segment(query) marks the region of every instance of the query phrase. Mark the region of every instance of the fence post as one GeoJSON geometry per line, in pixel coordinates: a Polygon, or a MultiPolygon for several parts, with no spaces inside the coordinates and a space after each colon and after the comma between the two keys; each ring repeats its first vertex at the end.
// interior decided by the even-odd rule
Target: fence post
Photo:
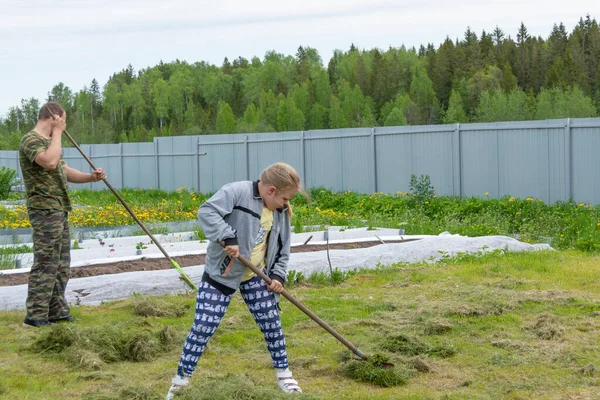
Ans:
{"type": "Polygon", "coordinates": [[[571,128],[570,118],[567,118],[565,122],[564,139],[564,151],[565,163],[564,167],[565,185],[565,201],[570,201],[572,198],[573,190],[572,169],[572,151],[571,128]]]}
{"type": "Polygon", "coordinates": [[[372,175],[373,183],[373,193],[376,193],[378,191],[377,178],[377,156],[376,149],[375,132],[375,128],[374,126],[371,130],[371,139],[372,161],[372,171],[373,177],[372,175]]]}
{"type": "Polygon", "coordinates": [[[304,188],[306,189],[306,171],[305,164],[306,166],[305,155],[305,147],[304,143],[305,137],[305,131],[303,130],[302,129],[300,138],[301,164],[300,169],[302,177],[302,183],[304,188]]]}
{"type": "Polygon", "coordinates": [[[196,185],[196,193],[200,193],[200,162],[199,164],[200,158],[200,137],[197,137],[196,140],[196,168],[197,180],[196,185]]]}
{"type": "MultiPolygon", "coordinates": [[[[93,147],[90,143],[90,145],[88,145],[88,155],[91,161],[92,160],[93,162],[93,156],[92,151],[93,147]]],[[[89,185],[90,190],[94,189],[93,188],[93,183],[90,182],[89,185]]],[[[90,169],[92,168],[88,166],[89,170],[90,169]]]]}
{"type": "Polygon", "coordinates": [[[24,185],[22,178],[22,173],[20,165],[20,160],[19,151],[15,151],[14,153],[16,157],[16,167],[17,177],[21,178],[20,179],[20,183],[24,185]]]}
{"type": "Polygon", "coordinates": [[[454,185],[453,183],[455,197],[458,193],[459,198],[463,198],[462,183],[462,158],[461,154],[460,133],[460,123],[456,123],[455,125],[453,145],[453,177],[454,185]]]}
{"type": "Polygon", "coordinates": [[[123,154],[123,143],[120,143],[119,149],[120,149],[119,159],[120,165],[120,175],[121,189],[123,189],[125,187],[124,182],[124,173],[123,154]]]}
{"type": "Polygon", "coordinates": [[[159,171],[160,173],[159,166],[159,156],[158,141],[156,137],[154,137],[153,140],[154,143],[155,161],[156,187],[158,189],[160,189],[160,178],[159,171]]]}
{"type": "Polygon", "coordinates": [[[244,142],[245,148],[245,155],[246,161],[245,159],[246,180],[251,180],[250,175],[250,169],[249,162],[250,164],[249,157],[249,151],[248,134],[245,134],[245,138],[244,142]]]}

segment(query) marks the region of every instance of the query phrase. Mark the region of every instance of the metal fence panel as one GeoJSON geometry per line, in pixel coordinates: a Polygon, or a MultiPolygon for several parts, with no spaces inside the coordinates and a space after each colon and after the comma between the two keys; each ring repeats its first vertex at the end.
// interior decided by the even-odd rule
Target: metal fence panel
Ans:
{"type": "Polygon", "coordinates": [[[263,169],[274,163],[284,160],[298,171],[303,180],[302,163],[302,131],[297,132],[273,133],[268,133],[248,135],[248,175],[247,179],[252,180],[257,180],[263,169]]]}
{"type": "MultiPolygon", "coordinates": [[[[123,187],[138,189],[139,188],[158,188],[156,171],[157,167],[154,143],[122,143],[122,163],[123,167],[122,172],[123,187]]],[[[109,182],[112,182],[112,175],[107,175],[109,182]]]]}
{"type": "Polygon", "coordinates": [[[245,135],[222,135],[198,136],[199,177],[199,191],[203,193],[209,193],[214,192],[227,183],[247,179],[247,175],[246,171],[247,165],[245,135]]]}
{"type": "Polygon", "coordinates": [[[572,183],[573,191],[572,195],[576,202],[581,203],[600,204],[600,158],[599,154],[600,146],[600,122],[595,126],[586,126],[576,127],[571,124],[572,150],[572,183]]]}
{"type": "Polygon", "coordinates": [[[197,181],[197,137],[191,136],[181,136],[179,137],[166,137],[155,140],[158,153],[158,165],[159,189],[167,191],[173,191],[185,187],[191,188],[196,186],[193,182],[197,181]]]}
{"type": "MultiPolygon", "coordinates": [[[[377,191],[391,193],[408,191],[410,175],[429,175],[438,195],[483,197],[486,191],[491,198],[507,195],[538,198],[550,203],[572,199],[578,202],[600,204],[600,158],[596,154],[600,144],[600,118],[422,126],[340,129],[293,132],[172,137],[159,137],[152,143],[133,143],[81,146],[97,166],[105,169],[114,188],[158,188],[169,191],[185,186],[206,193],[215,191],[228,182],[247,179],[254,180],[266,166],[278,161],[288,162],[298,170],[306,187],[325,187],[337,191],[349,190],[366,193],[377,191]]],[[[63,158],[72,167],[87,173],[91,169],[75,148],[63,148],[63,158]]],[[[0,165],[15,169],[20,173],[17,151],[0,151],[0,165]]],[[[80,185],[97,190],[105,187],[102,183],[80,185]]]]}
{"type": "Polygon", "coordinates": [[[372,128],[307,131],[304,135],[306,187],[323,187],[337,191],[372,192],[374,178],[371,144],[372,128]]]}

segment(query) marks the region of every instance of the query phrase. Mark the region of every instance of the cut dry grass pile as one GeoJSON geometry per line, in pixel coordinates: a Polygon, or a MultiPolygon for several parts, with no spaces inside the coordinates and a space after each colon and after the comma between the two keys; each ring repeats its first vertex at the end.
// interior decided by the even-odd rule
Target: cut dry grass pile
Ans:
{"type": "Polygon", "coordinates": [[[553,315],[549,313],[544,313],[537,316],[535,321],[531,325],[526,327],[525,329],[529,330],[536,334],[540,339],[549,340],[555,339],[560,337],[564,334],[565,330],[563,327],[558,324],[557,318],[553,315]]]}
{"type": "Polygon", "coordinates": [[[317,397],[303,393],[294,393],[290,398],[290,394],[285,393],[278,389],[275,379],[275,375],[273,373],[273,384],[269,386],[255,384],[247,375],[241,374],[229,374],[223,377],[204,379],[198,379],[199,382],[192,381],[191,385],[182,389],[174,399],[181,400],[288,400],[291,398],[301,400],[315,400],[319,398],[317,397]]]}
{"type": "Polygon", "coordinates": [[[450,345],[441,345],[433,346],[414,338],[404,334],[400,334],[398,335],[390,336],[384,339],[381,346],[384,349],[390,352],[407,356],[414,356],[423,355],[436,356],[442,358],[452,357],[456,352],[455,348],[450,345]]]}
{"type": "Polygon", "coordinates": [[[156,393],[151,387],[131,386],[120,389],[117,394],[105,393],[89,393],[83,396],[82,400],[160,400],[164,399],[164,395],[162,396],[156,393]]]}
{"type": "Polygon", "coordinates": [[[165,300],[164,298],[147,296],[135,296],[133,304],[133,313],[138,316],[145,317],[156,317],[177,318],[183,316],[189,308],[189,305],[178,304],[165,300]]]}
{"type": "Polygon", "coordinates": [[[61,324],[56,324],[36,338],[31,347],[32,351],[40,353],[56,353],[61,354],[64,360],[70,364],[89,370],[96,370],[101,368],[104,363],[113,363],[121,361],[144,362],[150,361],[171,349],[173,345],[180,342],[172,328],[167,326],[157,331],[152,331],[148,328],[133,324],[114,326],[104,326],[97,328],[87,328],[83,329],[76,326],[61,324]]]}
{"type": "Polygon", "coordinates": [[[441,318],[433,318],[426,322],[424,329],[426,335],[438,335],[446,333],[450,331],[454,327],[448,320],[441,318]]]}
{"type": "Polygon", "coordinates": [[[407,370],[401,370],[396,367],[386,366],[390,358],[382,354],[375,354],[366,360],[350,360],[341,364],[340,371],[347,377],[362,382],[366,382],[383,387],[391,387],[405,385],[408,381],[411,373],[407,370]]]}

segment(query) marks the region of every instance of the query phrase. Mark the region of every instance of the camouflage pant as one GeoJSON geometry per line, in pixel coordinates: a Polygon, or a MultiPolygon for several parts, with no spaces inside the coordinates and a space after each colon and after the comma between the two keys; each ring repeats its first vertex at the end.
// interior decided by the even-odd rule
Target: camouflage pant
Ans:
{"type": "Polygon", "coordinates": [[[65,290],[70,274],[70,238],[68,222],[68,214],[62,211],[54,210],[28,209],[29,217],[33,230],[34,262],[29,276],[28,295],[26,303],[27,311],[27,318],[33,320],[43,320],[63,318],[69,315],[70,310],[65,298],[65,290]]]}

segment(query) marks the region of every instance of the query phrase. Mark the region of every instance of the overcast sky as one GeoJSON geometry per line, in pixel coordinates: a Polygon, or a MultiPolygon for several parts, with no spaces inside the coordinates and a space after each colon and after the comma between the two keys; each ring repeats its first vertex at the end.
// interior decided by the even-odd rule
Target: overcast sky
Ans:
{"type": "Polygon", "coordinates": [[[250,59],[254,56],[263,57],[267,50],[294,56],[299,45],[316,47],[326,65],[335,49],[347,50],[352,43],[363,49],[408,46],[433,43],[437,48],[446,36],[462,38],[468,25],[479,35],[483,29],[489,32],[498,26],[514,38],[522,20],[530,34],[547,38],[554,23],[563,22],[569,32],[588,12],[593,18],[600,19],[600,1],[596,0],[456,0],[303,0],[299,1],[273,0],[222,0],[218,1],[150,0],[0,0],[0,116],[4,116],[9,107],[19,105],[22,98],[35,97],[44,102],[55,83],[62,82],[76,92],[96,78],[102,87],[112,74],[121,70],[131,63],[135,70],[178,59],[190,62],[206,61],[220,66],[225,56],[232,60],[240,56],[250,59]]]}

